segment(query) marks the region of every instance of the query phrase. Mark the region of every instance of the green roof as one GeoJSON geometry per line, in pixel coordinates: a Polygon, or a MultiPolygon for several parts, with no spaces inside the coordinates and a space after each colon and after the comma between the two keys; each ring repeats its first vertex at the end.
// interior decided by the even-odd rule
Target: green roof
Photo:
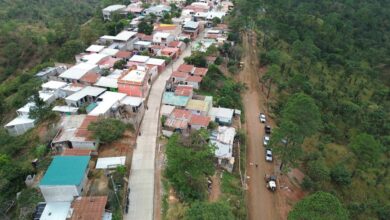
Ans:
{"type": "Polygon", "coordinates": [[[81,184],[85,174],[86,169],[87,169],[90,158],[90,156],[55,156],[44,176],[41,181],[39,185],[77,185],[81,184]]]}
{"type": "Polygon", "coordinates": [[[164,92],[163,97],[163,101],[162,99],[163,104],[178,106],[182,106],[182,107],[186,106],[189,100],[189,97],[185,96],[178,96],[173,93],[175,92],[164,92]]]}

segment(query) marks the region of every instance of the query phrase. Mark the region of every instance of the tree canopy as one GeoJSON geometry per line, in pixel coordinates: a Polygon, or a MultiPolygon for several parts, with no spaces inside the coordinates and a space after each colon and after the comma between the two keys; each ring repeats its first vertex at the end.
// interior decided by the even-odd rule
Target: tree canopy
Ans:
{"type": "Polygon", "coordinates": [[[93,132],[93,136],[100,141],[109,143],[121,138],[126,128],[126,125],[121,121],[116,119],[110,118],[106,118],[108,119],[102,119],[96,122],[92,122],[88,127],[88,130],[93,132]]]}
{"type": "MultiPolygon", "coordinates": [[[[234,9],[225,20],[229,21],[230,32],[228,39],[240,40],[241,32],[257,38],[258,57],[261,69],[258,73],[265,92],[270,113],[275,119],[278,125],[271,136],[271,145],[274,149],[276,158],[284,161],[287,167],[299,166],[306,175],[304,186],[312,185],[309,190],[332,191],[347,207],[352,219],[388,219],[389,195],[388,189],[390,180],[388,158],[390,142],[390,95],[390,82],[389,71],[390,38],[386,37],[390,35],[390,8],[387,1],[374,0],[370,1],[325,0],[321,1],[298,0],[284,1],[237,0],[234,9]],[[287,103],[300,92],[307,97],[297,99],[291,103],[301,108],[291,108],[287,103]],[[308,100],[307,96],[311,99],[310,103],[315,103],[307,106],[297,104],[308,100]],[[289,139],[294,141],[281,141],[289,139]]],[[[229,43],[220,47],[223,54],[231,54],[229,43]]]]}
{"type": "Polygon", "coordinates": [[[196,202],[191,205],[191,206],[187,211],[184,219],[187,220],[201,220],[199,219],[206,220],[232,220],[235,218],[234,217],[230,208],[228,205],[222,202],[216,202],[212,203],[204,202],[196,202]]]}
{"type": "Polygon", "coordinates": [[[317,192],[313,194],[306,197],[300,201],[295,204],[293,208],[290,212],[288,216],[288,220],[345,220],[349,219],[347,210],[343,207],[339,200],[336,197],[329,193],[323,192],[317,192]]]}
{"type": "Polygon", "coordinates": [[[213,147],[208,144],[208,134],[206,130],[201,130],[191,134],[188,138],[182,137],[176,134],[170,138],[166,148],[167,162],[166,171],[166,176],[179,196],[181,200],[188,202],[195,200],[200,200],[206,198],[207,181],[207,177],[214,173],[214,154],[213,147]]]}

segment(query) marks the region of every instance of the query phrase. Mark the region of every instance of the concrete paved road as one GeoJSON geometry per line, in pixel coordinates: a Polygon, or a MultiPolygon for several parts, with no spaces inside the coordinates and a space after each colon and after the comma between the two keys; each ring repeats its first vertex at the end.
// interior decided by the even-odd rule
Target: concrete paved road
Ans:
{"type": "Polygon", "coordinates": [[[172,67],[172,65],[167,66],[165,70],[154,83],[151,89],[149,99],[147,104],[148,110],[146,111],[140,128],[141,134],[137,139],[137,148],[134,150],[133,155],[129,180],[130,196],[129,194],[130,205],[128,214],[123,215],[125,220],[153,220],[154,188],[155,157],[156,143],[158,133],[159,113],[162,95],[164,91],[166,81],[168,80],[172,72],[172,69],[174,70],[185,61],[183,59],[191,54],[190,45],[182,54],[179,59],[174,62],[172,67]]]}

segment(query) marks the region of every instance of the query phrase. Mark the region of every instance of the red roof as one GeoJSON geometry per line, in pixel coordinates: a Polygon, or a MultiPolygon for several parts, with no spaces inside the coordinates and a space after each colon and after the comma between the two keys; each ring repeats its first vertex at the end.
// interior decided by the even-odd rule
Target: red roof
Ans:
{"type": "Polygon", "coordinates": [[[179,53],[179,49],[178,48],[174,48],[166,47],[161,50],[161,54],[166,56],[170,56],[172,57],[179,53]]]}
{"type": "Polygon", "coordinates": [[[184,9],[192,10],[196,12],[207,12],[208,10],[208,8],[200,6],[190,5],[186,6],[184,9]]]}
{"type": "Polygon", "coordinates": [[[98,219],[102,219],[103,215],[104,215],[105,207],[107,203],[107,196],[93,196],[89,197],[80,197],[74,200],[72,204],[73,210],[71,220],[85,220],[98,219]]]}
{"type": "Polygon", "coordinates": [[[107,57],[105,58],[97,63],[99,64],[97,65],[106,66],[110,68],[114,66],[115,62],[116,62],[120,59],[119,58],[107,57]]]}
{"type": "Polygon", "coordinates": [[[171,114],[172,114],[173,117],[178,118],[183,118],[190,119],[191,117],[191,112],[187,110],[181,109],[174,109],[171,114]]]}
{"type": "Polygon", "coordinates": [[[174,71],[171,76],[173,77],[180,78],[184,78],[185,79],[188,75],[188,73],[184,72],[174,71]]]}
{"type": "Polygon", "coordinates": [[[192,73],[194,67],[195,66],[186,64],[182,64],[178,67],[178,71],[182,72],[191,73],[192,73]]]}
{"type": "Polygon", "coordinates": [[[207,68],[197,68],[199,67],[195,68],[194,75],[201,76],[202,76],[202,77],[206,75],[208,70],[207,68]]]}
{"type": "Polygon", "coordinates": [[[95,122],[99,119],[98,118],[97,116],[86,116],[79,128],[77,130],[75,135],[76,137],[80,137],[91,138],[93,133],[88,130],[88,127],[91,122],[95,122]]]}
{"type": "Polygon", "coordinates": [[[130,58],[132,56],[132,52],[126,51],[118,51],[115,56],[118,58],[130,58]]]}
{"type": "Polygon", "coordinates": [[[217,24],[217,26],[213,28],[216,29],[228,29],[228,25],[226,24],[217,24]]]}
{"type": "Polygon", "coordinates": [[[172,24],[168,25],[163,25],[159,24],[155,26],[154,29],[156,31],[165,31],[174,30],[178,27],[177,26],[172,24]]]}
{"type": "Polygon", "coordinates": [[[177,48],[175,47],[180,47],[181,43],[182,44],[184,43],[180,41],[173,41],[169,43],[168,46],[168,47],[172,47],[177,48]]]}
{"type": "Polygon", "coordinates": [[[200,83],[202,81],[202,77],[198,76],[189,76],[185,81],[189,82],[193,82],[200,83]]]}
{"type": "Polygon", "coordinates": [[[127,67],[133,67],[133,66],[137,67],[139,64],[139,63],[131,61],[128,61],[126,64],[127,67]]]}
{"type": "Polygon", "coordinates": [[[216,39],[221,35],[218,34],[206,34],[205,38],[216,39]]]}
{"type": "Polygon", "coordinates": [[[86,74],[80,79],[80,80],[85,82],[93,84],[97,82],[98,78],[100,78],[100,74],[99,74],[95,72],[90,72],[86,74]]]}
{"type": "Polygon", "coordinates": [[[62,156],[90,156],[92,151],[88,149],[81,149],[69,148],[65,148],[63,152],[62,151],[62,156]]]}
{"type": "Polygon", "coordinates": [[[153,40],[153,36],[151,35],[143,35],[140,39],[143,41],[147,41],[152,42],[153,40]]]}
{"type": "Polygon", "coordinates": [[[196,115],[192,115],[191,119],[190,120],[190,124],[193,125],[200,125],[206,127],[209,125],[210,119],[210,118],[206,116],[196,115]]]}
{"type": "Polygon", "coordinates": [[[184,85],[178,85],[175,91],[175,95],[180,96],[189,96],[191,95],[193,91],[193,87],[192,86],[184,85]]]}
{"type": "Polygon", "coordinates": [[[157,45],[152,45],[151,48],[154,49],[163,49],[164,47],[165,46],[157,45]]]}
{"type": "Polygon", "coordinates": [[[182,109],[174,109],[167,119],[164,125],[173,128],[184,129],[188,127],[188,123],[191,118],[192,115],[190,111],[182,109]]]}
{"type": "Polygon", "coordinates": [[[164,47],[161,52],[176,53],[180,50],[177,48],[168,47],[164,47]]]}

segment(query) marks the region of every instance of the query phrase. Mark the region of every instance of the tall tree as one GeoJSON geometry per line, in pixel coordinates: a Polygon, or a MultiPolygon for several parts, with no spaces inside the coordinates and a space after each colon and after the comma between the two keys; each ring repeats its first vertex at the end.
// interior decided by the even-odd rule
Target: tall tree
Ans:
{"type": "Polygon", "coordinates": [[[209,145],[207,141],[208,137],[208,134],[206,130],[201,130],[191,134],[188,138],[182,137],[176,134],[169,139],[166,150],[167,160],[166,175],[172,185],[178,194],[181,200],[188,202],[195,200],[203,199],[206,197],[207,177],[214,173],[214,154],[213,147],[209,145]]]}
{"type": "Polygon", "coordinates": [[[379,142],[371,135],[365,133],[361,133],[361,134],[356,135],[351,138],[350,146],[352,150],[359,159],[359,164],[363,164],[369,166],[371,166],[377,164],[380,154],[381,150],[381,146],[379,142]]]}
{"type": "Polygon", "coordinates": [[[296,124],[297,128],[296,132],[305,137],[311,136],[315,133],[320,129],[322,125],[320,113],[319,109],[315,103],[314,99],[307,95],[303,93],[298,93],[291,96],[288,100],[286,104],[283,108],[281,114],[281,121],[289,121],[296,124]]]}
{"type": "Polygon", "coordinates": [[[336,197],[329,193],[323,192],[317,192],[313,194],[306,197],[300,201],[295,204],[292,211],[288,214],[288,220],[348,220],[348,213],[347,211],[336,197]]]}
{"type": "Polygon", "coordinates": [[[274,129],[270,142],[270,146],[273,150],[275,155],[279,158],[281,162],[280,167],[280,171],[287,172],[290,167],[295,167],[298,161],[301,157],[303,153],[301,146],[303,142],[303,136],[296,132],[298,129],[297,125],[289,121],[282,121],[279,127],[274,129]]]}

